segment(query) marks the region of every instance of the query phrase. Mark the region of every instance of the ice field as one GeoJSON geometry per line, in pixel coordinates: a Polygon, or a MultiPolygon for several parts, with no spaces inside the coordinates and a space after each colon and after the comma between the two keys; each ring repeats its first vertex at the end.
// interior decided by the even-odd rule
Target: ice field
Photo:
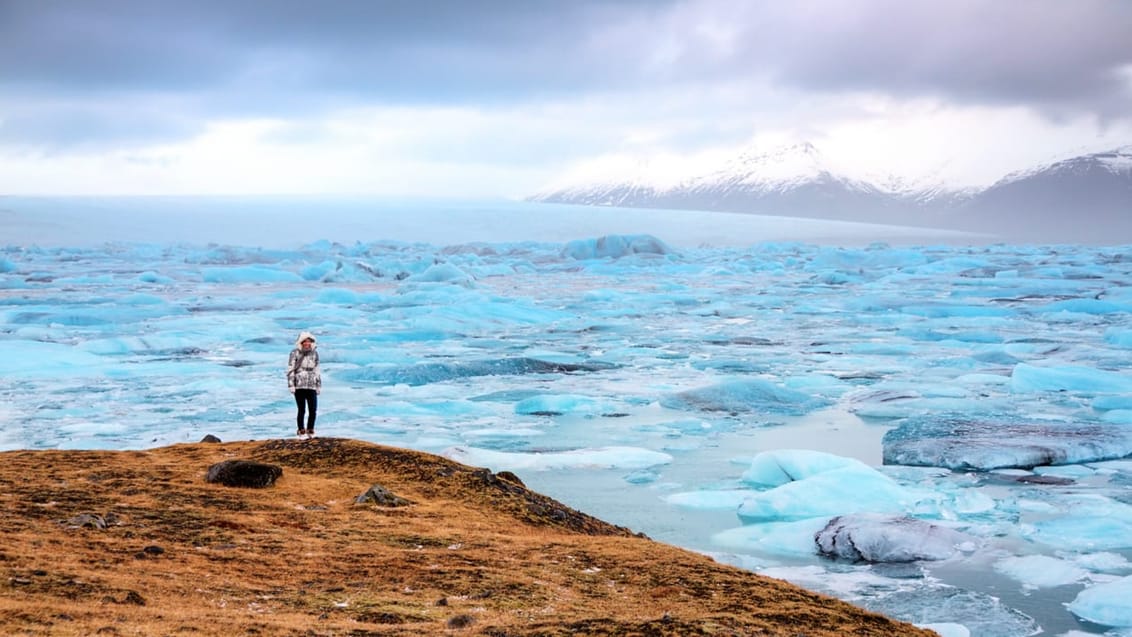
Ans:
{"type": "Polygon", "coordinates": [[[323,371],[318,432],[435,452],[468,464],[515,472],[531,487],[599,517],[689,549],[956,636],[1132,635],[1132,297],[1132,247],[1024,246],[942,232],[734,215],[501,204],[369,209],[358,201],[323,212],[313,203],[210,202],[199,209],[179,201],[78,202],[9,198],[0,211],[0,426],[0,449],[141,449],[215,436],[228,440],[293,436],[295,408],[283,375],[287,356],[300,329],[317,334],[323,371]]]}

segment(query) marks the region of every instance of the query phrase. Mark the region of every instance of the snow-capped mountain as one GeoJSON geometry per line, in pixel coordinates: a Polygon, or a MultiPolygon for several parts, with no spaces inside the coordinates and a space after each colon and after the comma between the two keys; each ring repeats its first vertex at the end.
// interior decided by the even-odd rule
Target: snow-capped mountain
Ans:
{"type": "Polygon", "coordinates": [[[873,181],[851,177],[836,169],[813,144],[799,143],[766,151],[747,149],[718,165],[704,167],[701,172],[665,181],[649,177],[647,164],[639,165],[640,171],[621,181],[593,180],[551,188],[528,199],[535,201],[594,205],[709,210],[892,223],[915,223],[908,215],[940,198],[949,198],[953,195],[936,184],[916,188],[903,181],[888,177],[873,181]]]}
{"type": "Polygon", "coordinates": [[[1044,240],[1048,237],[1095,242],[1132,241],[1132,145],[1113,150],[1078,156],[1009,174],[976,195],[955,211],[952,220],[955,227],[966,229],[976,228],[1029,240],[1044,240]]]}
{"type": "Polygon", "coordinates": [[[646,163],[630,179],[591,181],[552,188],[528,198],[533,201],[610,206],[710,210],[950,228],[993,233],[1009,240],[1091,242],[1132,242],[1132,146],[1075,157],[1013,173],[983,189],[953,188],[934,178],[914,180],[892,176],[851,177],[833,167],[812,144],[801,143],[765,152],[746,150],[719,165],[677,178],[656,179],[646,163]]]}

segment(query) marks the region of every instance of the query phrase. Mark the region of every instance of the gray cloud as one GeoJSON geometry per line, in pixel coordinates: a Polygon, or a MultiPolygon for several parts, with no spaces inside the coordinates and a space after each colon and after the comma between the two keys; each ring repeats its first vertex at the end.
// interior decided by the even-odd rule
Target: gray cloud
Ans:
{"type": "Polygon", "coordinates": [[[7,85],[29,91],[66,92],[257,90],[280,96],[290,90],[303,89],[408,102],[460,99],[476,100],[602,81],[601,67],[617,67],[618,61],[585,59],[585,35],[591,24],[617,20],[645,2],[575,2],[515,1],[487,2],[387,0],[358,0],[320,4],[294,0],[199,1],[191,3],[157,0],[54,1],[16,0],[0,7],[0,71],[7,85]]]}
{"type": "Polygon", "coordinates": [[[1120,75],[1121,67],[1132,70],[1132,3],[1121,0],[954,0],[932,3],[891,0],[849,4],[830,1],[803,3],[809,12],[786,4],[774,20],[751,29],[751,40],[763,43],[749,51],[753,55],[768,55],[777,50],[775,73],[780,82],[808,90],[871,90],[888,94],[932,96],[969,103],[1010,104],[1128,116],[1132,87],[1129,76],[1120,75]],[[823,4],[820,15],[812,10],[823,4]]]}
{"type": "Polygon", "coordinates": [[[131,107],[111,101],[77,102],[34,102],[20,106],[10,101],[0,107],[0,145],[51,155],[72,152],[97,152],[126,147],[139,147],[162,142],[176,142],[204,131],[206,120],[188,116],[177,109],[161,108],[159,103],[141,104],[131,107]]]}
{"type": "Polygon", "coordinates": [[[60,145],[118,140],[125,144],[195,132],[208,118],[249,116],[312,117],[336,107],[367,105],[494,105],[671,87],[689,93],[720,83],[757,86],[769,82],[795,91],[828,94],[861,90],[902,97],[927,96],[970,104],[1024,104],[1050,114],[1090,113],[1102,117],[1128,117],[1129,79],[1120,69],[1132,69],[1132,2],[1121,0],[892,0],[773,2],[718,0],[500,0],[477,2],[458,0],[359,0],[318,3],[295,0],[5,0],[0,7],[0,140],[60,145]]]}

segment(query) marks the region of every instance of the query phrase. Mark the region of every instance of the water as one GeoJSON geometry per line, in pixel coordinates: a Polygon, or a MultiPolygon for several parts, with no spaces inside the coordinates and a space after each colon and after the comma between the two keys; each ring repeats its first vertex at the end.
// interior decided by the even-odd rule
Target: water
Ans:
{"type": "Polygon", "coordinates": [[[503,203],[202,199],[67,200],[5,198],[0,216],[7,248],[0,252],[0,339],[8,354],[0,385],[0,449],[136,449],[198,440],[209,432],[229,441],[291,435],[294,407],[282,381],[286,355],[300,329],[318,333],[325,379],[318,425],[322,433],[443,453],[492,453],[493,470],[515,469],[527,485],[577,508],[661,541],[700,551],[912,620],[936,608],[947,590],[970,593],[952,619],[978,626],[981,637],[1026,633],[1009,619],[1029,616],[1045,635],[1106,630],[1079,622],[1062,606],[1088,585],[1132,572],[1120,563],[1063,586],[1034,589],[994,571],[996,561],[1014,555],[1044,554],[1073,562],[1106,554],[1132,559],[1127,545],[1095,550],[1045,545],[1029,534],[1034,523],[1082,515],[1073,497],[1097,497],[1102,516],[1123,520],[1132,467],[1110,462],[1082,463],[1084,473],[1067,485],[1026,485],[972,473],[892,474],[906,486],[935,490],[953,506],[942,521],[977,535],[979,549],[942,562],[903,567],[836,564],[816,557],[720,547],[713,537],[741,524],[734,510],[691,509],[670,504],[672,494],[747,488],[740,478],[756,454],[775,449],[811,449],[882,466],[882,436],[905,419],[946,413],[984,420],[1009,416],[1063,423],[1123,422],[1129,392],[1119,389],[1132,332],[1129,249],[992,245],[956,233],[708,213],[600,209],[503,203]],[[669,252],[586,260],[563,256],[563,243],[612,233],[653,234],[673,247],[669,252]],[[1018,364],[1043,370],[1086,369],[1077,389],[1044,390],[1011,383],[1018,364]],[[522,358],[592,366],[592,371],[489,373],[522,358]],[[680,392],[718,386],[724,410],[671,405],[680,392]],[[763,396],[727,383],[737,380],[781,388],[782,396],[763,396]],[[993,503],[989,509],[964,509],[954,498],[978,495],[993,503]],[[637,466],[657,453],[668,459],[652,466],[637,466]]]}

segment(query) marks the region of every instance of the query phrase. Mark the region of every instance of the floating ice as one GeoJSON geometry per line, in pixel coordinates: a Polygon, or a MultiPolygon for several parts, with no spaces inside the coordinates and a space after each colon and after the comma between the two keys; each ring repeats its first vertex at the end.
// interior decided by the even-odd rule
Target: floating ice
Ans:
{"type": "Polygon", "coordinates": [[[579,260],[609,258],[616,258],[636,254],[646,254],[665,255],[674,253],[673,249],[660,240],[650,235],[608,235],[594,239],[576,240],[568,242],[562,250],[563,256],[579,260]]]}
{"type": "Polygon", "coordinates": [[[249,265],[240,267],[224,267],[204,268],[201,273],[204,281],[210,283],[232,284],[239,283],[262,283],[295,282],[303,281],[301,277],[295,273],[270,267],[255,265],[249,265]]]}
{"type": "Polygon", "coordinates": [[[430,267],[422,273],[410,276],[407,280],[413,282],[443,282],[454,283],[469,287],[474,284],[474,277],[452,264],[446,263],[441,263],[430,267]]]}
{"type": "Polygon", "coordinates": [[[1132,547],[1132,506],[1123,502],[1100,493],[1071,493],[1049,499],[1051,507],[1042,518],[1021,527],[1021,535],[1025,538],[1064,550],[1087,552],[1126,548],[1132,547]]]}
{"type": "Polygon", "coordinates": [[[1079,555],[1074,558],[1074,562],[1080,565],[1091,572],[1118,574],[1132,571],[1132,565],[1127,558],[1117,553],[1107,552],[1098,552],[1079,555]]]}
{"type": "Polygon", "coordinates": [[[1132,329],[1118,328],[1111,328],[1105,331],[1105,341],[1112,345],[1123,348],[1132,348],[1132,329]]]}
{"type": "Polygon", "coordinates": [[[515,406],[515,413],[527,415],[551,415],[555,416],[567,414],[585,416],[611,415],[617,412],[617,408],[611,401],[601,400],[586,396],[574,395],[547,395],[533,396],[519,401],[515,406]]]}
{"type": "Polygon", "coordinates": [[[759,453],[753,458],[749,467],[742,475],[742,481],[757,486],[778,486],[825,472],[849,467],[859,469],[870,470],[867,466],[857,460],[823,452],[802,449],[776,450],[759,453]]]}
{"type": "MultiPolygon", "coordinates": [[[[708,213],[528,207],[500,225],[495,207],[423,214],[419,207],[354,205],[354,220],[338,234],[297,248],[294,231],[311,210],[263,214],[244,236],[232,230],[254,202],[242,201],[219,214],[200,212],[176,229],[156,201],[129,200],[136,213],[123,217],[86,209],[72,239],[90,247],[0,247],[0,342],[6,361],[0,385],[0,448],[142,448],[217,433],[227,440],[287,435],[294,409],[280,372],[296,333],[307,328],[319,334],[326,387],[321,407],[326,433],[434,451],[465,445],[465,457],[538,471],[539,490],[610,521],[696,547],[714,534],[737,545],[735,562],[761,566],[771,554],[812,573],[806,584],[869,605],[897,589],[903,619],[964,624],[977,636],[1028,635],[1036,626],[1009,612],[1016,603],[1062,631],[1074,621],[1061,604],[1069,586],[1023,590],[1028,585],[1068,579],[1075,564],[1094,582],[1129,575],[1131,461],[1096,459],[1127,455],[1132,409],[1127,353],[1132,347],[1132,260],[1128,247],[967,245],[906,246],[943,235],[867,225],[832,238],[861,248],[794,243],[800,228],[830,231],[830,223],[708,213]],[[814,536],[833,516],[863,513],[908,516],[982,537],[996,551],[932,562],[860,565],[820,558],[814,536]],[[909,453],[907,460],[950,467],[1038,467],[1009,475],[880,464],[882,435],[894,426],[883,451],[909,453]],[[98,244],[97,235],[117,239],[155,221],[176,244],[98,244]],[[994,563],[1023,580],[996,605],[988,598],[1006,575],[980,577],[994,563]],[[975,423],[966,428],[919,431],[894,420],[975,423]],[[207,240],[264,242],[272,230],[280,248],[197,244],[208,230],[207,240]],[[930,585],[941,581],[979,588],[957,600],[930,585]],[[728,530],[741,504],[762,522],[728,530]],[[905,247],[865,244],[879,237],[901,241],[905,247]],[[830,450],[844,458],[803,455],[806,449],[830,450]],[[515,243],[477,243],[505,232],[515,243]],[[1044,568],[1031,553],[1062,561],[1044,568]]],[[[33,210],[32,225],[78,203],[54,200],[33,210]]],[[[318,210],[320,232],[333,228],[331,207],[318,210]]],[[[19,233],[5,216],[5,241],[19,233]]]]}
{"type": "Polygon", "coordinates": [[[926,499],[926,494],[903,487],[893,480],[863,463],[856,462],[809,475],[748,497],[737,509],[738,516],[746,522],[799,519],[821,516],[831,517],[848,513],[869,512],[904,512],[913,509],[917,502],[926,499]]]}
{"type": "Polygon", "coordinates": [[[1029,469],[1041,465],[1077,463],[1125,457],[1132,453],[1132,429],[1116,425],[1063,422],[1029,422],[1010,417],[995,419],[988,415],[985,420],[974,420],[969,417],[937,416],[910,418],[885,434],[883,441],[884,463],[944,467],[958,470],[969,469],[986,470],[1010,467],[1029,469]]]}
{"type": "Polygon", "coordinates": [[[736,489],[732,490],[705,490],[689,492],[674,493],[665,497],[665,501],[673,505],[690,509],[709,510],[725,510],[732,511],[737,509],[742,502],[756,493],[755,491],[743,489],[736,489]]]}
{"type": "Polygon", "coordinates": [[[451,363],[421,363],[405,366],[373,366],[343,371],[340,375],[347,380],[389,384],[423,385],[457,379],[482,376],[535,374],[563,374],[598,371],[613,368],[609,363],[560,363],[528,358],[510,358],[451,363]]]}
{"type": "Polygon", "coordinates": [[[1004,604],[1000,599],[976,592],[948,586],[927,586],[909,590],[903,590],[884,595],[873,595],[852,600],[868,609],[900,620],[919,623],[947,623],[960,624],[979,637],[1028,637],[1039,633],[1040,627],[1033,618],[1004,604]]]}
{"type": "Polygon", "coordinates": [[[1078,365],[1041,366],[1020,363],[1014,367],[1011,379],[1011,387],[1014,392],[1020,393],[1045,391],[1060,392],[1069,391],[1089,394],[1104,393],[1132,393],[1132,376],[1078,365]]]}
{"type": "Polygon", "coordinates": [[[171,335],[167,336],[156,335],[143,337],[126,337],[99,339],[92,339],[79,344],[79,348],[95,354],[107,355],[135,353],[184,355],[201,354],[201,337],[191,337],[186,335],[176,336],[171,335]]]}
{"type": "Polygon", "coordinates": [[[969,629],[961,624],[953,623],[920,623],[915,625],[920,628],[934,631],[941,637],[971,637],[971,633],[969,629]]]}
{"type": "Polygon", "coordinates": [[[737,413],[758,411],[771,413],[800,415],[828,405],[830,401],[774,384],[762,379],[729,380],[722,383],[669,395],[661,399],[662,406],[674,409],[737,413]]]}
{"type": "Polygon", "coordinates": [[[3,342],[5,362],[4,367],[5,377],[10,378],[40,377],[45,378],[83,376],[99,376],[112,364],[104,358],[70,345],[26,340],[15,340],[3,342]]]}
{"type": "Polygon", "coordinates": [[[952,557],[962,550],[969,552],[976,547],[976,538],[961,532],[907,516],[872,514],[852,514],[834,518],[814,537],[820,552],[827,556],[854,561],[883,562],[905,562],[921,560],[942,560],[952,557]]]}
{"type": "Polygon", "coordinates": [[[809,556],[816,555],[818,551],[814,538],[816,534],[828,524],[829,518],[824,517],[788,522],[773,522],[742,526],[716,533],[712,537],[713,543],[727,548],[781,556],[809,556]]]}
{"type": "Polygon", "coordinates": [[[1024,589],[1033,589],[1053,587],[1077,583],[1088,576],[1088,571],[1075,563],[1045,555],[1028,555],[1000,559],[994,565],[995,570],[1008,576],[1021,583],[1024,589]]]}
{"type": "Polygon", "coordinates": [[[1085,620],[1105,626],[1118,627],[1132,627],[1132,575],[1112,582],[1097,584],[1080,592],[1067,608],[1075,615],[1085,620]]]}

